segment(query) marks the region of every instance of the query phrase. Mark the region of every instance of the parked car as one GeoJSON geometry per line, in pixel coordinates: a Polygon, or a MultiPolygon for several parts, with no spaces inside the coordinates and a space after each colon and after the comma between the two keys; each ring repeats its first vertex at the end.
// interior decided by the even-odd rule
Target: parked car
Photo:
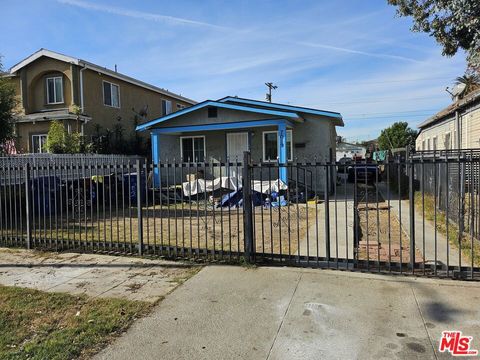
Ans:
{"type": "Polygon", "coordinates": [[[373,183],[377,181],[377,175],[380,182],[381,176],[379,168],[376,164],[362,163],[361,164],[357,164],[353,166],[349,166],[348,171],[348,182],[354,183],[356,175],[356,183],[373,183]]]}

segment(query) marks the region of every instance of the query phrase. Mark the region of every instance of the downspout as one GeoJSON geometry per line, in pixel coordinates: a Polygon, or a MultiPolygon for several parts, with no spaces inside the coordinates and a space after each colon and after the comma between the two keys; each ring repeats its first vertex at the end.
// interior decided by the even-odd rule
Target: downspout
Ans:
{"type": "Polygon", "coordinates": [[[80,101],[81,113],[84,114],[84,97],[83,78],[83,71],[87,68],[85,64],[84,65],[82,69],[80,69],[80,101]]]}

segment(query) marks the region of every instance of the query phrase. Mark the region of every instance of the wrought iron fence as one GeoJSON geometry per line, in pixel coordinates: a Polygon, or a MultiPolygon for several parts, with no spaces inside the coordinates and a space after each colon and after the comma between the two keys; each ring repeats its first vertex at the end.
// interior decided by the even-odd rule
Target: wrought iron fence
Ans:
{"type": "Polygon", "coordinates": [[[280,163],[253,163],[247,152],[242,162],[165,162],[154,164],[141,158],[119,157],[106,158],[65,156],[44,161],[0,159],[0,245],[61,251],[66,250],[159,256],[206,261],[250,262],[354,270],[479,279],[480,274],[479,209],[480,202],[479,157],[451,157],[429,158],[417,155],[406,158],[390,158],[381,163],[362,161],[347,165],[326,161],[280,163]],[[459,189],[452,198],[451,178],[458,177],[459,169],[465,176],[460,176],[459,189]]]}

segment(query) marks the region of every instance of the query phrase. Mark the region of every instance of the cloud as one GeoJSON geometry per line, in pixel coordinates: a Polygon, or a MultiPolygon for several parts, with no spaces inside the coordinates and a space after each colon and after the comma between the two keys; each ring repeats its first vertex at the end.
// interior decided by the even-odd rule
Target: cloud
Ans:
{"type": "Polygon", "coordinates": [[[365,56],[379,58],[395,60],[399,60],[417,63],[421,63],[422,61],[415,59],[403,56],[394,55],[382,53],[374,52],[369,52],[341,47],[333,46],[319,43],[305,42],[298,42],[297,44],[309,47],[326,49],[353,54],[363,55],[365,56]]]}
{"type": "Polygon", "coordinates": [[[67,5],[79,7],[84,9],[108,13],[128,17],[145,20],[166,23],[174,25],[183,25],[201,27],[209,28],[219,30],[230,30],[229,28],[204,22],[182,18],[159,14],[130,10],[122,8],[102,5],[92,3],[79,0],[57,0],[57,2],[67,5]]]}

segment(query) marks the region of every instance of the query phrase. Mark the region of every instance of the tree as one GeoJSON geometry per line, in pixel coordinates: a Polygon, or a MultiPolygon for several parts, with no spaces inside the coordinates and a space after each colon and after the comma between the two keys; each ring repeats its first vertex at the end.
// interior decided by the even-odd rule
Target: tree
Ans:
{"type": "MultiPolygon", "coordinates": [[[[16,105],[15,90],[8,78],[2,76],[3,72],[3,67],[0,56],[0,145],[3,145],[9,140],[13,140],[13,129],[14,113],[14,109],[16,105]]],[[[0,152],[4,152],[4,147],[0,146],[0,152]]]]}
{"type": "Polygon", "coordinates": [[[479,88],[480,88],[480,77],[478,74],[472,73],[467,73],[461,77],[457,77],[455,82],[458,86],[458,84],[462,84],[466,85],[461,95],[461,97],[463,97],[479,88]]]}
{"type": "Polygon", "coordinates": [[[472,69],[480,70],[480,1],[476,0],[388,0],[388,3],[397,7],[397,13],[401,16],[409,16],[413,17],[414,23],[412,30],[414,31],[427,33],[434,37],[443,49],[442,54],[448,56],[454,56],[460,48],[467,52],[467,58],[469,65],[472,69]]]}
{"type": "Polygon", "coordinates": [[[407,122],[397,122],[382,131],[378,139],[378,145],[380,150],[389,150],[397,148],[403,148],[412,145],[414,145],[417,134],[417,131],[410,128],[407,122]]]}

